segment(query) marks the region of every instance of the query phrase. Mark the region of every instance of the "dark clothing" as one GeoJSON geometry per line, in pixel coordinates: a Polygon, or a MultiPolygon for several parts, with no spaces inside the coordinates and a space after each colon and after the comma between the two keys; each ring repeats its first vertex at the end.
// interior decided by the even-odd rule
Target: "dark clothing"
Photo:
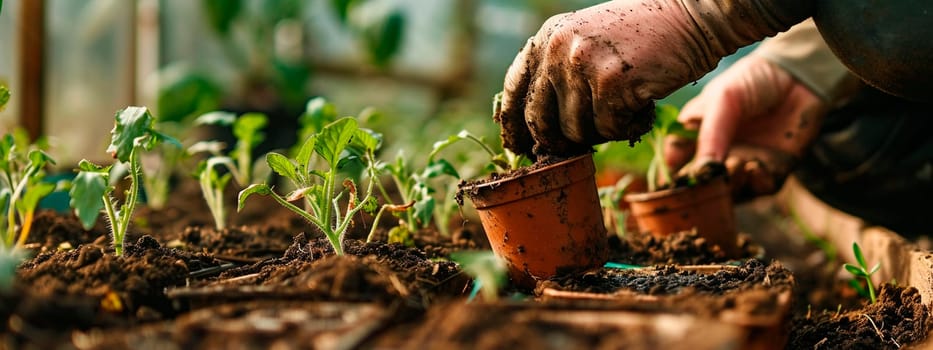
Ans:
{"type": "Polygon", "coordinates": [[[845,107],[830,112],[814,145],[802,161],[796,173],[801,182],[815,195],[833,207],[862,218],[870,224],[883,226],[908,237],[933,234],[933,104],[913,102],[889,95],[874,88],[866,87],[845,107]]]}

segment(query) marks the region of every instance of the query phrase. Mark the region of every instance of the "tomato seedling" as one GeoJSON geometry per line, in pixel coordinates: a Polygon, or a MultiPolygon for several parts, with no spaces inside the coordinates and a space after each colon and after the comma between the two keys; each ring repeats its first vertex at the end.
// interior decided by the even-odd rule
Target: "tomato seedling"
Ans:
{"type": "Polygon", "coordinates": [[[103,207],[110,224],[115,255],[120,256],[123,251],[123,242],[139,197],[142,174],[141,153],[147,151],[164,142],[170,143],[178,147],[182,145],[176,140],[153,129],[154,118],[146,107],[128,107],[116,113],[114,127],[111,133],[112,139],[107,151],[118,163],[125,164],[128,168],[129,187],[125,192],[125,198],[122,203],[112,196],[115,186],[111,182],[113,164],[105,166],[95,164],[85,159],[79,163],[79,171],[72,184],[70,205],[86,230],[90,229],[95,223],[103,207]]]}
{"type": "Polygon", "coordinates": [[[343,255],[343,237],[350,226],[354,215],[364,209],[368,212],[375,212],[376,200],[372,193],[376,179],[376,167],[375,152],[380,146],[380,138],[369,130],[361,128],[353,117],[344,117],[324,126],[319,132],[309,136],[303,143],[293,160],[279,153],[271,152],[266,155],[266,160],[271,169],[279,175],[290,180],[297,189],[284,196],[274,192],[272,186],[265,183],[251,185],[239,193],[238,211],[244,207],[246,199],[255,194],[270,196],[281,205],[299,215],[315,226],[327,237],[338,255],[343,255]],[[338,190],[337,177],[340,169],[350,163],[362,160],[370,178],[362,199],[358,198],[356,182],[348,178],[343,181],[343,188],[338,190]],[[317,169],[312,166],[315,153],[324,163],[325,169],[317,169]],[[340,200],[343,195],[348,195],[346,208],[341,210],[340,200]],[[306,210],[290,202],[303,199],[306,210]]]}
{"type": "Polygon", "coordinates": [[[12,134],[4,135],[0,140],[0,203],[0,211],[6,214],[5,220],[0,220],[0,226],[3,230],[2,248],[12,249],[23,246],[26,242],[32,225],[34,214],[40,200],[57,189],[55,184],[42,181],[46,174],[44,169],[48,165],[54,165],[55,161],[44,151],[44,147],[38,143],[32,144],[26,132],[19,128],[12,134]]]}
{"type": "Polygon", "coordinates": [[[664,157],[664,148],[665,138],[669,135],[676,135],[683,138],[696,139],[696,131],[686,129],[677,119],[679,111],[676,107],[669,105],[658,105],[655,109],[655,116],[654,125],[651,131],[645,135],[645,141],[649,143],[653,151],[653,155],[646,174],[649,192],[653,192],[657,190],[661,184],[673,184],[673,177],[664,157]]]}

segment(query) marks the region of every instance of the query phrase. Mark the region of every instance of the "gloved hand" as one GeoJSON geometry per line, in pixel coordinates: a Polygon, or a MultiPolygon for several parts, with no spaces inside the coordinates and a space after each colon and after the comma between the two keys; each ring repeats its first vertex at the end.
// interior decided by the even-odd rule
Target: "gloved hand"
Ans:
{"type": "Polygon", "coordinates": [[[724,162],[730,175],[735,197],[740,200],[777,191],[793,167],[795,162],[818,133],[827,104],[806,86],[782,68],[758,55],[752,54],[741,59],[707,85],[700,94],[683,107],[678,118],[687,128],[699,129],[695,147],[689,142],[672,138],[668,140],[665,149],[665,158],[672,169],[678,169],[693,157],[692,165],[681,172],[690,172],[711,161],[724,162]]]}
{"type": "Polygon", "coordinates": [[[606,140],[636,140],[651,128],[653,115],[652,100],[666,96],[674,90],[698,78],[716,66],[720,58],[741,47],[785,29],[809,16],[813,0],[616,0],[574,12],[555,16],[546,21],[537,34],[529,40],[514,60],[505,78],[503,94],[493,117],[501,126],[504,146],[520,154],[551,155],[571,155],[606,140]]]}

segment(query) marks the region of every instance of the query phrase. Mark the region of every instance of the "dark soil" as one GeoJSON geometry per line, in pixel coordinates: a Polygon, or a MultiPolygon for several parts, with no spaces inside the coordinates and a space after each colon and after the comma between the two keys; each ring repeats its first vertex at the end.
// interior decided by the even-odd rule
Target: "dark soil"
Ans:
{"type": "Polygon", "coordinates": [[[769,266],[757,259],[749,259],[742,265],[735,268],[725,268],[713,273],[707,273],[681,269],[672,265],[655,267],[648,269],[610,269],[606,268],[581,274],[539,283],[538,290],[542,287],[573,291],[597,293],[611,293],[623,290],[652,295],[673,294],[689,289],[697,292],[711,294],[721,294],[738,289],[758,285],[793,285],[792,275],[778,263],[773,261],[769,266]]]}
{"type": "MultiPolygon", "coordinates": [[[[725,253],[716,245],[710,245],[705,238],[700,237],[694,232],[686,231],[676,233],[663,237],[659,237],[649,234],[631,233],[622,238],[614,235],[609,237],[609,261],[614,262],[640,266],[666,265],[670,264],[685,265],[695,265],[717,263],[722,263],[732,260],[725,257],[725,253]]],[[[740,235],[739,244],[741,254],[739,258],[749,258],[761,255],[762,251],[761,247],[752,243],[746,235],[740,235]]]]}
{"type": "Polygon", "coordinates": [[[921,297],[916,288],[904,288],[887,284],[881,287],[877,303],[865,305],[864,307],[839,313],[827,312],[814,312],[805,316],[795,318],[788,348],[798,349],[897,349],[925,338],[933,325],[933,319],[930,314],[930,309],[922,304],[921,297]]]}

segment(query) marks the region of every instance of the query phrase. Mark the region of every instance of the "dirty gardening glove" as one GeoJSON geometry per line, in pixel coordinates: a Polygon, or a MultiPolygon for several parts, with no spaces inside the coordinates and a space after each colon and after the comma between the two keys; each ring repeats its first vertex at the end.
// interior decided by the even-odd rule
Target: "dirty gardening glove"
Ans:
{"type": "Polygon", "coordinates": [[[709,162],[724,162],[730,175],[735,197],[740,200],[777,192],[801,155],[819,132],[822,118],[831,105],[848,97],[857,85],[857,81],[835,57],[820,37],[811,19],[764,43],[751,54],[741,59],[709,83],[698,96],[688,102],[682,109],[678,119],[688,128],[699,129],[696,145],[686,140],[670,137],[665,148],[666,161],[674,169],[680,168],[693,158],[693,162],[680,173],[696,171],[709,162]]]}
{"type": "Polygon", "coordinates": [[[505,77],[503,94],[493,117],[501,126],[504,146],[520,154],[571,155],[608,140],[636,140],[651,128],[653,115],[652,100],[663,97],[713,69],[721,58],[741,47],[788,28],[807,17],[812,9],[808,0],[676,0],[634,1],[618,0],[550,18],[534,37],[530,38],[514,60],[505,77]]]}

